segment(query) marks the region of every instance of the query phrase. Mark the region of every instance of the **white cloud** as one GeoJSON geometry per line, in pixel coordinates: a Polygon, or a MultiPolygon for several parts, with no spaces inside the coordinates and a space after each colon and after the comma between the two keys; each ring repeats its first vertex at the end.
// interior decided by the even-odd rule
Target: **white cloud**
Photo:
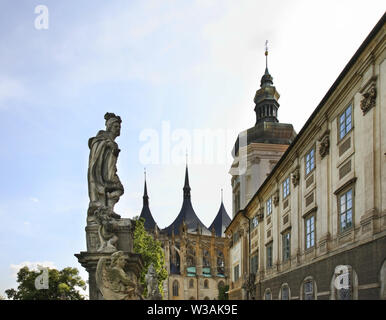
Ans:
{"type": "Polygon", "coordinates": [[[39,201],[39,199],[35,197],[30,197],[29,200],[35,203],[38,203],[39,201]]]}
{"type": "Polygon", "coordinates": [[[18,264],[12,264],[11,263],[10,268],[12,272],[12,277],[15,278],[17,277],[17,274],[20,269],[26,266],[31,270],[38,270],[38,266],[52,268],[57,268],[53,261],[32,262],[28,261],[25,261],[18,264]]]}

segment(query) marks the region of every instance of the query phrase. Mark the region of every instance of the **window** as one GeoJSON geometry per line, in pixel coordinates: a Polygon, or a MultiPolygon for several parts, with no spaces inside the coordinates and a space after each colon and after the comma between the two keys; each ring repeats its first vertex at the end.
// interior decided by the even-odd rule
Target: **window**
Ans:
{"type": "Polygon", "coordinates": [[[209,281],[206,279],[204,282],[204,288],[207,289],[209,288],[209,281]]]}
{"type": "Polygon", "coordinates": [[[217,252],[217,275],[220,276],[224,276],[225,269],[225,265],[224,261],[225,261],[223,252],[219,250],[217,252]]]}
{"type": "Polygon", "coordinates": [[[344,138],[347,133],[351,130],[352,126],[352,105],[350,104],[342,114],[339,119],[339,138],[340,140],[344,138]]]}
{"type": "Polygon", "coordinates": [[[283,245],[283,260],[284,262],[289,260],[290,258],[290,232],[285,232],[282,237],[283,245]]]}
{"type": "Polygon", "coordinates": [[[306,155],[305,159],[306,165],[306,175],[308,175],[315,167],[315,150],[313,147],[306,155]]]}
{"type": "Polygon", "coordinates": [[[312,279],[304,282],[303,286],[304,296],[304,300],[314,300],[314,286],[313,281],[312,279]]]}
{"type": "Polygon", "coordinates": [[[273,259],[272,255],[273,251],[273,247],[272,243],[266,246],[268,247],[266,249],[267,253],[267,262],[266,260],[267,264],[266,263],[267,267],[267,268],[271,268],[273,264],[272,263],[273,259]]]}
{"type": "Polygon", "coordinates": [[[270,289],[267,289],[265,292],[265,300],[272,300],[272,297],[270,289]]]}
{"type": "Polygon", "coordinates": [[[283,185],[283,199],[285,199],[290,193],[290,181],[289,176],[288,178],[284,180],[283,185]]]}
{"type": "Polygon", "coordinates": [[[352,227],[352,193],[353,193],[352,189],[351,189],[339,196],[339,219],[340,231],[342,232],[352,227]]]}
{"type": "Polygon", "coordinates": [[[315,244],[315,219],[314,215],[310,215],[312,216],[307,217],[305,221],[306,227],[306,249],[308,249],[314,246],[315,244]]]}
{"type": "Polygon", "coordinates": [[[283,285],[281,291],[281,300],[289,300],[289,289],[288,285],[283,285]]]}
{"type": "Polygon", "coordinates": [[[258,253],[257,253],[251,257],[251,263],[250,270],[251,268],[251,273],[256,274],[258,270],[258,253]]]}
{"type": "Polygon", "coordinates": [[[255,229],[256,228],[258,224],[258,219],[256,215],[251,221],[251,230],[255,229]]]}
{"type": "Polygon", "coordinates": [[[266,203],[267,216],[269,216],[272,212],[272,198],[269,198],[266,203]]]}
{"type": "Polygon", "coordinates": [[[177,280],[176,279],[173,283],[172,292],[173,292],[173,296],[178,296],[179,294],[179,284],[177,280]]]}
{"type": "Polygon", "coordinates": [[[189,288],[194,288],[194,280],[192,279],[190,279],[189,284],[189,288]]]}
{"type": "Polygon", "coordinates": [[[236,265],[234,268],[234,281],[236,282],[239,278],[239,265],[236,265]]]}

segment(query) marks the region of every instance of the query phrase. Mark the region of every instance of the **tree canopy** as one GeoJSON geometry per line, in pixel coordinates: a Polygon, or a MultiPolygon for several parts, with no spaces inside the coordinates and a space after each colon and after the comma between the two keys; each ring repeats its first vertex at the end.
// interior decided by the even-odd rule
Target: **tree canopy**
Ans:
{"type": "Polygon", "coordinates": [[[164,253],[160,241],[157,240],[145,230],[144,223],[145,219],[136,217],[134,219],[135,223],[134,238],[134,252],[142,255],[144,263],[144,267],[141,273],[140,281],[144,288],[144,295],[147,296],[147,289],[145,280],[145,276],[151,263],[152,263],[157,274],[158,278],[159,290],[163,296],[163,291],[162,282],[166,279],[168,275],[165,268],[164,253]]]}
{"type": "Polygon", "coordinates": [[[36,278],[43,275],[43,270],[37,271],[31,270],[26,266],[18,270],[17,278],[18,286],[17,290],[13,289],[9,289],[5,291],[8,299],[19,300],[84,300],[85,297],[78,291],[77,287],[82,288],[84,291],[86,288],[86,284],[79,275],[79,271],[75,268],[68,267],[59,271],[59,270],[48,268],[48,289],[38,289],[35,283],[36,278]]]}

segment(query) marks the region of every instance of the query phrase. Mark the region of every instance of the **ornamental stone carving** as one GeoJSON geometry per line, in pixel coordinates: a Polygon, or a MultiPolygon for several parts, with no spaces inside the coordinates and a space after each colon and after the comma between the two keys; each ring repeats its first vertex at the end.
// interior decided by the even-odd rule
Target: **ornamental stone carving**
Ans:
{"type": "Polygon", "coordinates": [[[98,262],[96,272],[96,284],[102,295],[105,300],[142,300],[141,291],[141,286],[140,286],[137,278],[133,272],[126,272],[126,258],[123,251],[117,251],[111,255],[110,259],[107,257],[101,257],[98,262]]]}
{"type": "Polygon", "coordinates": [[[322,139],[320,143],[319,149],[319,153],[322,159],[323,158],[329,154],[329,148],[330,144],[329,135],[325,135],[322,139]]]}
{"type": "Polygon", "coordinates": [[[298,167],[292,172],[292,183],[295,188],[299,183],[300,177],[300,171],[298,167]]]}
{"type": "Polygon", "coordinates": [[[367,113],[370,109],[374,107],[376,103],[377,92],[375,83],[374,82],[366,92],[362,94],[362,98],[363,97],[360,103],[360,107],[363,112],[363,115],[367,113]]]}
{"type": "Polygon", "coordinates": [[[273,203],[275,207],[277,207],[279,203],[279,190],[276,190],[276,191],[273,197],[273,203]]]}

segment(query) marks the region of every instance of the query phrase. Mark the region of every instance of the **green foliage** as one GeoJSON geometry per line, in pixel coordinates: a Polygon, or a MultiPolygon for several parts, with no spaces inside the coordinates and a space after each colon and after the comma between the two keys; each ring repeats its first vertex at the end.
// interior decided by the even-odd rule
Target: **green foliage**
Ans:
{"type": "Polygon", "coordinates": [[[166,279],[168,275],[165,268],[164,253],[160,241],[156,240],[145,230],[144,225],[144,219],[136,217],[134,219],[135,223],[134,240],[134,252],[141,254],[144,262],[144,267],[141,273],[140,281],[144,288],[144,295],[147,296],[147,289],[145,280],[145,276],[148,270],[148,268],[152,263],[158,276],[158,282],[160,291],[163,296],[163,291],[162,282],[166,279]]]}
{"type": "Polygon", "coordinates": [[[226,286],[220,286],[218,289],[219,293],[218,294],[218,300],[226,300],[230,299],[228,297],[229,285],[224,285],[226,286]]]}
{"type": "Polygon", "coordinates": [[[79,275],[79,271],[75,268],[67,267],[60,271],[54,269],[48,268],[48,289],[36,289],[35,284],[35,280],[43,271],[39,271],[29,270],[29,268],[25,266],[19,270],[17,275],[18,289],[9,289],[5,291],[9,299],[18,300],[84,300],[84,296],[79,293],[76,287],[79,287],[85,290],[86,288],[86,284],[79,275]]]}

